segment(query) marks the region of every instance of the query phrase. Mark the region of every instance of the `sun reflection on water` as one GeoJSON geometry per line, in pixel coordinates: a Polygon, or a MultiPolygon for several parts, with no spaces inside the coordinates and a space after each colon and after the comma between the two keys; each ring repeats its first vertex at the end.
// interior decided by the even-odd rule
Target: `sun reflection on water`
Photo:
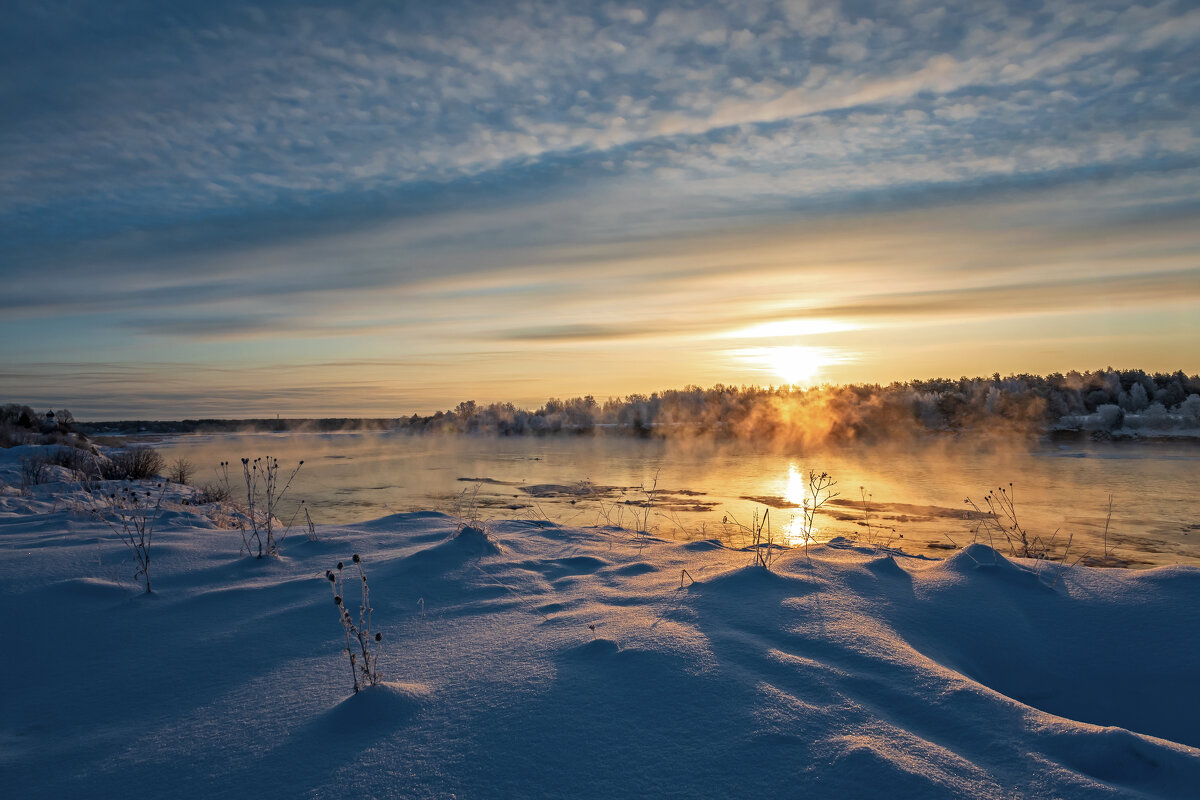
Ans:
{"type": "Polygon", "coordinates": [[[786,487],[784,493],[785,499],[796,506],[802,506],[805,499],[805,490],[803,474],[795,463],[789,463],[786,487]]]}
{"type": "Polygon", "coordinates": [[[792,547],[803,546],[806,542],[810,544],[827,541],[831,537],[825,529],[813,522],[806,533],[805,528],[805,510],[810,502],[805,474],[794,462],[788,464],[788,471],[783,496],[786,501],[796,507],[783,529],[787,544],[792,547]]]}

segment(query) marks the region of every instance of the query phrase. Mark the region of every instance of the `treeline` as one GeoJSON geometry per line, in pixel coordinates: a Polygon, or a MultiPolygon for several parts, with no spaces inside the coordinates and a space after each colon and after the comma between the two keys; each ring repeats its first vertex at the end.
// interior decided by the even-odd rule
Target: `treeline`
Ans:
{"type": "Polygon", "coordinates": [[[0,418],[0,430],[71,429],[91,434],[370,431],[522,435],[611,433],[647,437],[705,436],[803,445],[894,440],[937,433],[958,432],[1025,435],[1076,434],[1098,437],[1200,435],[1200,375],[1105,369],[1100,371],[927,380],[868,385],[823,386],[807,389],[749,386],[688,387],[645,395],[638,394],[598,401],[593,396],[550,400],[533,411],[507,403],[460,402],[453,410],[396,418],[257,419],[231,420],[133,421],[71,424],[69,411],[39,414],[26,406],[4,406],[0,418]]]}
{"type": "Polygon", "coordinates": [[[262,418],[258,419],[189,419],[172,421],[154,420],[132,420],[76,423],[75,428],[86,433],[124,435],[141,433],[162,434],[197,433],[256,433],[279,432],[333,432],[363,430],[393,430],[399,422],[396,418],[262,418]]]}
{"type": "Polygon", "coordinates": [[[1095,436],[1171,434],[1200,429],[1200,376],[1110,369],[1095,372],[978,378],[921,380],[883,385],[826,386],[807,389],[776,387],[693,386],[646,395],[634,395],[598,402],[592,397],[552,399],[536,410],[521,409],[510,403],[477,404],[472,400],[431,416],[415,415],[398,421],[398,428],[419,432],[489,433],[515,435],[612,431],[641,436],[709,436],[802,444],[885,440],[938,432],[1036,433],[1079,432],[1095,436]]]}
{"type": "Polygon", "coordinates": [[[4,448],[27,444],[74,444],[82,438],[74,431],[74,418],[70,411],[65,409],[40,412],[27,405],[10,403],[0,405],[0,447],[4,448]]]}

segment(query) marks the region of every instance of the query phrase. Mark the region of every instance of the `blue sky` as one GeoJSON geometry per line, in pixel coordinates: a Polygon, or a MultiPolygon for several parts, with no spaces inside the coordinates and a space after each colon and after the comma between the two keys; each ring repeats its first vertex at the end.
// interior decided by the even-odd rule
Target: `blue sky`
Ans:
{"type": "Polygon", "coordinates": [[[852,381],[1115,366],[1200,371],[1200,10],[1190,3],[828,3],[787,1],[674,4],[564,3],[19,3],[0,30],[0,331],[0,395],[93,417],[288,414],[409,414],[472,399],[537,402],[550,395],[612,395],[699,383],[780,383],[788,352],[798,354],[795,379],[852,381]]]}

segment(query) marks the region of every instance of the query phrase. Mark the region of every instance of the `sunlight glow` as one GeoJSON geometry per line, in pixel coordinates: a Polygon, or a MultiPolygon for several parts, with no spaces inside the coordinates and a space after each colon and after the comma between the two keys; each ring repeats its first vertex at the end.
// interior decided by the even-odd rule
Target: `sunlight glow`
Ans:
{"type": "Polygon", "coordinates": [[[770,347],[749,347],[726,350],[725,354],[744,368],[748,366],[756,372],[773,375],[772,384],[777,383],[799,387],[809,387],[829,378],[823,373],[827,368],[856,360],[856,354],[847,352],[839,348],[816,346],[781,345],[770,347]]]}
{"type": "Polygon", "coordinates": [[[806,384],[812,382],[825,364],[820,350],[813,348],[794,346],[770,348],[766,351],[765,356],[772,371],[790,385],[806,384]]]}

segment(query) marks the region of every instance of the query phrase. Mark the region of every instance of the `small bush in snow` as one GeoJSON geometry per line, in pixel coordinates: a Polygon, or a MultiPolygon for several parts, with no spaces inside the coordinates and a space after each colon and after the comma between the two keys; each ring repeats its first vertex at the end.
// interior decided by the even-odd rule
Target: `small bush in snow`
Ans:
{"type": "Polygon", "coordinates": [[[101,466],[101,477],[106,480],[145,480],[156,476],[164,469],[164,460],[161,454],[147,446],[135,446],[119,452],[111,456],[109,460],[101,466]]]}
{"type": "Polygon", "coordinates": [[[20,460],[20,466],[21,486],[22,490],[26,490],[30,487],[43,484],[49,481],[51,472],[51,461],[44,452],[37,452],[30,455],[22,456],[20,460]]]}
{"type": "Polygon", "coordinates": [[[168,469],[167,476],[172,482],[179,484],[189,484],[195,472],[194,466],[186,458],[180,457],[173,462],[168,469]]]}
{"type": "Polygon", "coordinates": [[[153,490],[140,488],[130,483],[115,490],[105,490],[95,486],[89,487],[92,516],[101,521],[121,539],[129,549],[138,567],[134,577],[143,579],[146,594],[151,593],[150,564],[151,560],[150,551],[154,527],[161,512],[167,485],[163,483],[156,484],[153,490]]]}
{"type": "Polygon", "coordinates": [[[354,693],[359,692],[361,688],[377,685],[380,681],[377,666],[377,661],[383,635],[378,632],[372,633],[371,624],[372,608],[370,604],[367,578],[362,568],[362,560],[358,554],[353,554],[352,561],[357,568],[361,596],[359,612],[356,620],[347,607],[343,577],[344,564],[340,561],[336,566],[336,572],[330,570],[326,572],[326,579],[330,582],[334,601],[346,636],[346,646],[343,652],[348,656],[352,674],[354,693]]]}
{"type": "Polygon", "coordinates": [[[217,481],[203,484],[194,501],[198,504],[222,503],[230,500],[232,496],[232,491],[229,480],[229,461],[222,461],[217,472],[217,481]]]}

